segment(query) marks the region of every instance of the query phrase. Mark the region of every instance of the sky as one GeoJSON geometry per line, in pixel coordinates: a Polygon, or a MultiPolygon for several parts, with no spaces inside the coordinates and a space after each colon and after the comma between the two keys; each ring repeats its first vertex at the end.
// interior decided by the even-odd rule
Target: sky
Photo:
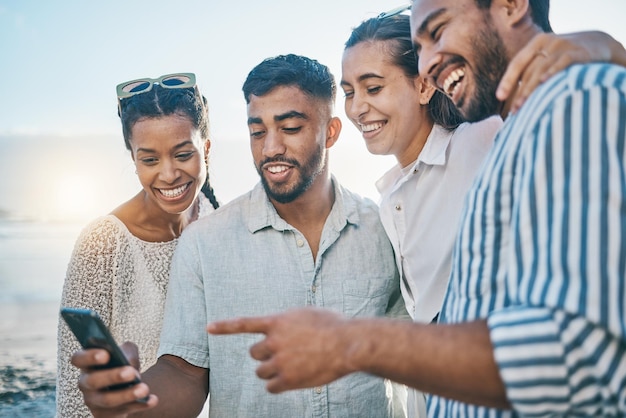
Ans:
{"type": "MultiPolygon", "coordinates": [[[[257,180],[249,151],[245,107],[241,86],[248,72],[264,58],[287,53],[306,55],[328,65],[337,79],[341,77],[341,54],[351,29],[366,19],[405,3],[401,0],[319,0],[315,1],[277,0],[254,1],[180,0],[175,2],[124,0],[110,0],[96,3],[76,0],[41,1],[27,0],[0,0],[0,209],[37,216],[86,218],[107,212],[134,194],[138,188],[130,158],[124,149],[116,106],[115,86],[120,82],[141,77],[154,77],[173,72],[195,72],[201,90],[209,101],[212,139],[211,176],[219,199],[225,202],[251,188],[257,180]]],[[[342,94],[338,95],[336,112],[344,124],[340,141],[331,152],[331,169],[346,186],[377,201],[374,181],[394,163],[393,157],[369,156],[357,130],[345,119],[342,94]]],[[[625,0],[595,0],[591,9],[587,0],[552,0],[551,21],[556,32],[593,29],[602,29],[626,44],[626,28],[623,23],[626,7],[625,0]]]]}

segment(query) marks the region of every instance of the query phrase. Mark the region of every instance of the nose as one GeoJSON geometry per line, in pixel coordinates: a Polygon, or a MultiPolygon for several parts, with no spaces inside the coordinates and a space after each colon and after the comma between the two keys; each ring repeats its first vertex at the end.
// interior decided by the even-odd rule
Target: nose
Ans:
{"type": "Polygon", "coordinates": [[[432,47],[422,47],[419,53],[418,60],[418,70],[419,74],[422,78],[426,79],[436,86],[436,72],[441,60],[440,55],[435,52],[432,47]]]}
{"type": "Polygon", "coordinates": [[[266,157],[274,157],[278,155],[283,155],[286,150],[284,142],[281,134],[273,130],[269,130],[265,136],[263,146],[263,155],[266,157]]]}
{"type": "Polygon", "coordinates": [[[364,114],[366,114],[369,108],[369,105],[366,99],[363,95],[359,94],[355,91],[351,97],[345,101],[345,110],[346,114],[350,119],[354,121],[358,121],[364,114]]]}
{"type": "Polygon", "coordinates": [[[180,172],[175,160],[167,158],[162,160],[160,169],[159,174],[160,179],[167,183],[173,183],[179,178],[180,172]]]}

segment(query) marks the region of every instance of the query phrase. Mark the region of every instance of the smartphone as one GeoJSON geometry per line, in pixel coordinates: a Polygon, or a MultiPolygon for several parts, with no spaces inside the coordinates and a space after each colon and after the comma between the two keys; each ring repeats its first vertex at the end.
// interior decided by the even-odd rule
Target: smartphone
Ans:
{"type": "MultiPolygon", "coordinates": [[[[62,307],[60,312],[62,317],[69,327],[83,348],[87,349],[94,348],[99,348],[107,350],[110,355],[110,361],[105,365],[99,366],[95,368],[102,369],[124,366],[130,364],[125,356],[115,341],[107,327],[96,312],[92,310],[66,307],[62,307]]],[[[140,382],[138,377],[134,381],[127,383],[110,386],[109,389],[113,390],[125,388],[132,386],[140,382]]],[[[138,400],[141,402],[146,402],[148,397],[138,400]]]]}

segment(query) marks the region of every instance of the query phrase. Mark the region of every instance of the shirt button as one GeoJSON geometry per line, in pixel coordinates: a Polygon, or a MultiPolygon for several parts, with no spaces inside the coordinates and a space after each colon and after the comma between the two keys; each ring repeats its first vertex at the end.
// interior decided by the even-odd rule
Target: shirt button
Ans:
{"type": "Polygon", "coordinates": [[[316,387],[315,386],[315,391],[317,394],[321,394],[322,392],[322,387],[318,387],[320,386],[316,387]]]}
{"type": "Polygon", "coordinates": [[[314,294],[316,291],[316,287],[314,284],[311,289],[314,294]]]}
{"type": "Polygon", "coordinates": [[[396,204],[395,206],[395,210],[399,211],[401,210],[401,206],[400,204],[396,204]]]}
{"type": "Polygon", "coordinates": [[[303,240],[302,239],[298,239],[296,242],[296,243],[298,247],[302,247],[304,244],[303,240]]]}

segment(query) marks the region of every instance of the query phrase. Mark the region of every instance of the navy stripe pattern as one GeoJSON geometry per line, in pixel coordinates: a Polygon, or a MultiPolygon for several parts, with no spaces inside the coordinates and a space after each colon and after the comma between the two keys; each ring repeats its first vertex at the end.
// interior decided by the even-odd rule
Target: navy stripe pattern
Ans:
{"type": "Polygon", "coordinates": [[[501,411],[469,405],[436,397],[429,399],[429,417],[602,416],[625,416],[626,409],[626,69],[606,64],[574,65],[553,77],[536,91],[517,115],[508,118],[495,140],[494,146],[468,197],[455,249],[452,274],[440,321],[453,323],[487,318],[495,357],[514,411],[501,411]]]}

